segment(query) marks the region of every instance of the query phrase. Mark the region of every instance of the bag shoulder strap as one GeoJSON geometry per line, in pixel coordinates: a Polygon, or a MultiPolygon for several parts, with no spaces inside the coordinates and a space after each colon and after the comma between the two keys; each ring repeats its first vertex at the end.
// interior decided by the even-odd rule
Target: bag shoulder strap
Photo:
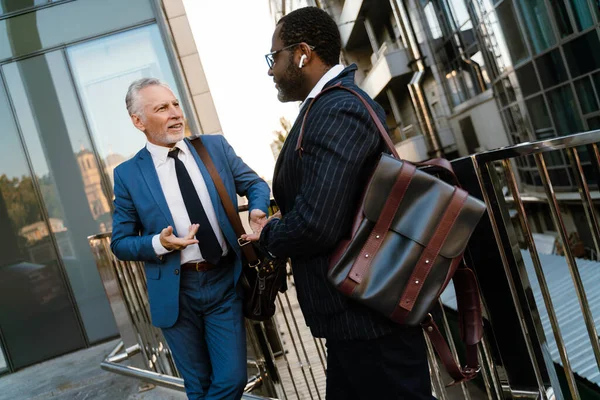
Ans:
{"type": "Polygon", "coordinates": [[[207,150],[202,141],[200,135],[189,140],[197,152],[208,171],[212,179],[218,193],[223,206],[230,223],[231,223],[237,238],[239,244],[248,262],[252,265],[256,265],[258,259],[254,250],[253,246],[249,245],[249,242],[243,242],[240,236],[246,233],[238,213],[233,204],[229,196],[222,180],[218,173],[216,168],[207,150]]]}
{"type": "Polygon", "coordinates": [[[421,325],[427,335],[450,376],[454,379],[448,386],[472,379],[476,376],[480,369],[477,346],[483,335],[483,327],[478,285],[474,273],[470,268],[463,266],[456,271],[453,277],[453,281],[456,295],[461,339],[465,344],[466,366],[462,368],[458,365],[447,343],[430,314],[421,325]]]}
{"type": "Polygon", "coordinates": [[[341,82],[338,83],[323,90],[314,97],[308,107],[303,119],[300,134],[298,138],[295,150],[300,152],[301,155],[303,151],[302,145],[302,141],[304,133],[306,121],[309,114],[310,110],[315,103],[317,99],[324,95],[327,92],[338,89],[343,89],[353,94],[360,99],[366,108],[377,127],[381,137],[386,144],[386,146],[391,152],[395,158],[400,159],[398,154],[386,130],[373,109],[363,96],[354,90],[345,86],[342,86],[341,82]]]}

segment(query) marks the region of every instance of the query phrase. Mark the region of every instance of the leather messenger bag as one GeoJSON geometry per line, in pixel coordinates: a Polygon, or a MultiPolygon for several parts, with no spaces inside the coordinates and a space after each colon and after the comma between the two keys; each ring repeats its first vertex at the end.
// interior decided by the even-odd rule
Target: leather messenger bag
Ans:
{"type": "Polygon", "coordinates": [[[480,299],[475,276],[463,261],[463,255],[470,237],[486,209],[485,204],[460,188],[449,162],[444,159],[436,159],[417,164],[429,172],[417,169],[415,165],[400,159],[384,127],[370,105],[358,92],[338,84],[324,90],[314,98],[305,115],[296,149],[302,155],[302,140],[305,124],[311,107],[318,98],[330,90],[346,90],[358,97],[365,106],[392,155],[382,154],[369,180],[357,211],[350,236],[340,243],[330,259],[329,281],[345,295],[382,313],[397,323],[415,326],[421,324],[455,383],[472,379],[479,370],[477,347],[483,333],[480,299]],[[456,292],[461,336],[466,346],[466,365],[463,369],[458,366],[437,326],[429,313],[452,278],[456,292]],[[428,172],[450,177],[452,183],[448,183],[428,172]]]}

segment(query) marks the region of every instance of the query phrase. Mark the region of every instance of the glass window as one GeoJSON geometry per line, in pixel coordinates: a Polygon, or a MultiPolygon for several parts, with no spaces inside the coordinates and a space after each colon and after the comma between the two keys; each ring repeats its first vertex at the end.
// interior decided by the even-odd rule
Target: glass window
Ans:
{"type": "Polygon", "coordinates": [[[9,58],[27,54],[54,46],[101,34],[142,22],[154,19],[152,8],[149,0],[130,0],[126,1],[118,0],[78,0],[5,19],[0,21],[0,61],[9,58]]]}
{"type": "Polygon", "coordinates": [[[598,103],[591,83],[589,77],[584,78],[574,82],[577,94],[582,110],[583,114],[588,114],[593,112],[598,111],[598,103]]]}
{"type": "Polygon", "coordinates": [[[565,57],[569,66],[570,71],[573,78],[600,68],[600,43],[596,31],[594,30],[565,44],[564,47],[565,57]]]}
{"type": "MultiPolygon", "coordinates": [[[[551,181],[555,187],[568,187],[573,186],[569,176],[568,169],[561,168],[548,169],[549,176],[551,181]]],[[[551,153],[545,153],[545,158],[551,158],[547,162],[548,165],[552,165],[551,153]]]]}
{"type": "Polygon", "coordinates": [[[522,38],[522,35],[519,29],[512,5],[511,1],[506,0],[497,7],[496,12],[503,33],[505,37],[505,41],[514,64],[515,64],[527,58],[527,51],[522,38]]]}
{"type": "MultiPolygon", "coordinates": [[[[452,13],[455,29],[461,28],[461,30],[466,30],[463,26],[465,23],[470,22],[469,14],[465,4],[465,0],[445,0],[451,5],[452,13]]],[[[472,25],[470,25],[470,26],[472,30],[472,25]]]]}
{"type": "Polygon", "coordinates": [[[441,28],[433,5],[430,1],[424,8],[425,15],[432,35],[432,39],[438,39],[443,36],[441,28]]]}
{"type": "Polygon", "coordinates": [[[475,63],[477,68],[481,69],[480,70],[481,78],[483,79],[485,87],[489,89],[491,83],[484,60],[482,52],[478,50],[477,52],[470,57],[471,61],[475,63]]]}
{"type": "Polygon", "coordinates": [[[508,105],[508,101],[506,92],[502,83],[503,82],[496,82],[498,83],[494,84],[494,89],[496,96],[499,100],[501,106],[505,106],[508,105]]]}
{"type": "Polygon", "coordinates": [[[535,61],[540,77],[540,79],[544,88],[555,86],[567,80],[568,78],[567,72],[564,65],[562,56],[560,55],[560,51],[557,49],[540,57],[535,61]]]}
{"type": "Polygon", "coordinates": [[[533,125],[535,130],[543,130],[547,128],[551,128],[552,126],[548,112],[542,96],[540,95],[526,101],[528,111],[533,125]]]}
{"type": "Polygon", "coordinates": [[[592,75],[592,79],[594,86],[596,90],[596,92],[600,97],[600,72],[599,72],[592,75]]]}
{"type": "Polygon", "coordinates": [[[528,33],[528,38],[535,53],[537,54],[556,44],[556,40],[554,36],[553,31],[544,1],[545,0],[515,0],[521,12],[523,22],[528,33]]]}
{"type": "Polygon", "coordinates": [[[562,38],[573,33],[573,29],[570,22],[568,13],[566,9],[565,2],[562,0],[549,0],[554,13],[555,19],[562,38]]]}
{"type": "Polygon", "coordinates": [[[529,63],[524,66],[516,70],[516,73],[520,87],[524,96],[528,96],[537,92],[540,91],[540,88],[536,74],[532,63],[529,63]]]}
{"type": "Polygon", "coordinates": [[[589,6],[586,0],[569,0],[577,26],[578,30],[584,30],[593,25],[594,23],[592,16],[590,12],[589,6]]]}
{"type": "Polygon", "coordinates": [[[600,129],[600,116],[594,116],[596,117],[591,117],[587,119],[588,127],[588,129],[592,130],[596,130],[600,129]]]}
{"type": "Polygon", "coordinates": [[[145,135],[134,127],[127,112],[124,99],[129,86],[134,80],[144,77],[155,77],[167,82],[178,98],[178,92],[157,25],[152,25],[74,46],[68,49],[68,55],[75,79],[76,86],[83,104],[99,154],[104,163],[107,176],[112,180],[114,168],[122,162],[134,156],[146,143],[145,135]],[[108,53],[112,57],[105,57],[108,53]]]}
{"type": "Polygon", "coordinates": [[[3,66],[3,70],[7,78],[9,92],[38,181],[57,245],[60,252],[89,341],[94,342],[110,337],[117,333],[116,327],[93,256],[86,238],[97,233],[109,231],[111,224],[111,209],[100,167],[95,156],[63,52],[59,50],[3,66]],[[87,164],[93,168],[86,169],[87,164]]]}
{"type": "Polygon", "coordinates": [[[502,114],[504,117],[505,122],[509,132],[513,133],[518,131],[517,126],[510,109],[507,109],[502,112],[502,114]]]}
{"type": "Polygon", "coordinates": [[[0,373],[1,373],[8,369],[7,361],[6,360],[2,346],[1,341],[0,343],[0,373]]]}
{"type": "Polygon", "coordinates": [[[579,132],[583,130],[581,119],[577,110],[577,106],[570,85],[566,85],[548,92],[548,98],[553,119],[559,136],[563,136],[574,133],[579,132]]]}
{"type": "Polygon", "coordinates": [[[3,85],[0,83],[0,120],[2,124],[0,155],[0,302],[0,325],[6,352],[10,355],[13,368],[19,368],[84,347],[85,343],[62,271],[55,245],[50,233],[63,234],[66,229],[61,219],[47,217],[39,195],[48,189],[45,182],[53,178],[47,174],[32,177],[3,85]]]}

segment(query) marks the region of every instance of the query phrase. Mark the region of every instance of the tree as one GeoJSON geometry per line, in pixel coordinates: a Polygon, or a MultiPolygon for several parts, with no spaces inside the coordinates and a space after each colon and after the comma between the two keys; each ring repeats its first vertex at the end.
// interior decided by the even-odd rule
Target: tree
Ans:
{"type": "Polygon", "coordinates": [[[271,149],[276,160],[282,148],[284,142],[290,131],[292,127],[291,123],[286,118],[282,116],[279,120],[280,121],[281,129],[273,132],[273,134],[275,137],[271,144],[271,149]]]}

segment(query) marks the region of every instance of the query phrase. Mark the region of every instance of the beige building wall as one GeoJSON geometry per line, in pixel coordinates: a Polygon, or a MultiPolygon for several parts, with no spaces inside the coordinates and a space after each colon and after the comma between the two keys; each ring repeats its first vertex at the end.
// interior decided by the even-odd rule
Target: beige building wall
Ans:
{"type": "Polygon", "coordinates": [[[179,60],[185,80],[193,102],[194,110],[195,115],[187,118],[195,117],[199,124],[202,133],[207,134],[222,134],[222,130],[218,116],[195,42],[192,33],[183,3],[183,0],[162,0],[162,6],[171,35],[176,48],[177,56],[179,60]]]}
{"type": "Polygon", "coordinates": [[[499,111],[493,96],[491,89],[464,103],[454,109],[454,113],[449,120],[453,130],[455,132],[460,155],[467,155],[469,154],[460,125],[460,120],[470,116],[479,144],[478,152],[504,147],[509,145],[508,136],[504,128],[499,111]]]}

